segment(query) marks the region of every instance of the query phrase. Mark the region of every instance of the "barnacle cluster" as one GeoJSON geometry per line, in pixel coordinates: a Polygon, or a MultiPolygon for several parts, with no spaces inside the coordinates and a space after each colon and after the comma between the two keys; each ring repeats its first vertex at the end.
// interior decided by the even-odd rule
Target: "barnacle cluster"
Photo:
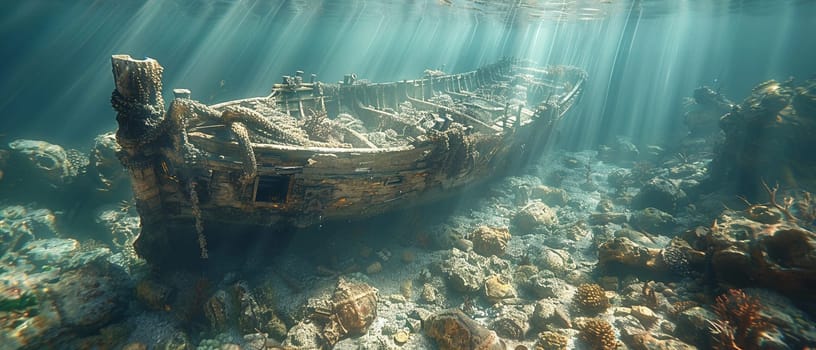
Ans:
{"type": "Polygon", "coordinates": [[[692,271],[688,255],[683,250],[676,246],[672,245],[668,245],[667,247],[660,251],[660,256],[669,270],[680,275],[685,276],[690,275],[692,271]]]}
{"type": "Polygon", "coordinates": [[[573,299],[573,302],[581,311],[589,313],[597,313],[606,310],[610,305],[609,300],[606,295],[605,292],[601,286],[597,284],[584,283],[579,285],[573,299]]]}
{"type": "Polygon", "coordinates": [[[304,115],[303,125],[303,129],[314,139],[325,142],[329,142],[331,139],[333,128],[331,121],[327,117],[327,113],[324,111],[313,111],[305,116],[304,115]]]}
{"type": "Polygon", "coordinates": [[[611,324],[604,320],[596,318],[592,318],[578,324],[579,330],[578,336],[580,340],[586,343],[588,349],[613,350],[617,348],[617,341],[614,330],[611,324]]]}
{"type": "Polygon", "coordinates": [[[567,349],[568,341],[569,340],[567,336],[561,333],[550,331],[545,331],[538,334],[538,338],[535,344],[534,350],[563,350],[567,349]]]}
{"type": "Polygon", "coordinates": [[[161,93],[162,87],[161,77],[163,69],[156,60],[147,60],[135,65],[120,66],[115,64],[113,69],[125,79],[117,80],[117,88],[112,91],[111,104],[118,113],[117,120],[120,126],[117,134],[120,143],[132,143],[136,146],[143,145],[153,141],[159,135],[162,130],[160,126],[164,119],[164,101],[161,93]],[[127,71],[132,68],[136,71],[127,71]]]}

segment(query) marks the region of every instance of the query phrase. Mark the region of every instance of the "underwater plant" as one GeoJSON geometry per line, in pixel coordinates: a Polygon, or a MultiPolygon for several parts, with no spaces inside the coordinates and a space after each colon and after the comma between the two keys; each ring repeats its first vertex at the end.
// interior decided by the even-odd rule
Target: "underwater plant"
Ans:
{"type": "Polygon", "coordinates": [[[717,349],[759,349],[758,341],[762,334],[770,328],[770,324],[761,315],[762,305],[757,298],[750,296],[740,289],[731,289],[716,298],[713,308],[719,319],[714,321],[709,321],[710,329],[713,339],[712,348],[717,349]]]}

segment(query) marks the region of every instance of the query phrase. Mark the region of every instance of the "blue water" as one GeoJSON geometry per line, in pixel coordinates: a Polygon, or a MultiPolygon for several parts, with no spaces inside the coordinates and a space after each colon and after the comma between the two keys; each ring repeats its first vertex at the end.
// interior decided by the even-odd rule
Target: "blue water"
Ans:
{"type": "MultiPolygon", "coordinates": [[[[816,75],[816,0],[526,0],[504,1],[478,0],[0,0],[0,296],[0,350],[24,348],[112,348],[165,345],[180,334],[201,349],[250,342],[240,336],[262,331],[256,328],[231,333],[217,328],[203,310],[220,293],[241,294],[244,287],[287,328],[269,339],[281,342],[303,318],[308,297],[331,293],[339,277],[350,275],[380,289],[380,317],[365,336],[347,340],[339,348],[366,348],[397,342],[389,335],[420,321],[411,308],[418,305],[433,312],[451,308],[466,309],[481,324],[490,325],[502,306],[486,300],[480,284],[491,274],[517,277],[518,299],[530,309],[545,293],[553,303],[572,304],[572,291],[583,282],[604,283],[607,291],[620,293],[612,302],[615,307],[649,303],[646,287],[659,289],[663,304],[651,306],[662,320],[676,321],[669,303],[691,300],[713,311],[716,297],[732,286],[713,279],[737,271],[752,296],[778,289],[795,299],[784,303],[775,295],[762,297],[786,326],[776,345],[815,346],[816,338],[812,289],[794,277],[778,285],[766,276],[749,276],[756,263],[712,277],[711,256],[701,265],[669,246],[673,239],[690,239],[698,258],[724,247],[692,235],[728,229],[746,252],[745,235],[793,237],[749,251],[751,258],[769,258],[786,273],[787,263],[800,264],[811,282],[814,278],[813,249],[816,208],[812,155],[791,153],[810,146],[809,135],[786,131],[807,130],[813,102],[802,102],[796,115],[775,132],[771,126],[784,113],[730,129],[729,139],[708,119],[708,135],[690,135],[684,120],[694,89],[706,85],[738,104],[751,94],[751,88],[768,79],[804,81],[816,75]],[[552,148],[535,164],[447,202],[357,222],[325,223],[303,232],[276,227],[245,240],[228,228],[210,235],[212,259],[198,261],[201,271],[152,269],[134,255],[133,242],[140,230],[139,217],[128,177],[111,146],[106,164],[72,168],[99,171],[66,175],[16,168],[29,160],[9,151],[11,140],[39,139],[87,154],[95,136],[118,128],[110,101],[113,88],[110,57],[115,54],[156,58],[164,68],[164,95],[167,103],[174,88],[190,88],[193,98],[208,104],[268,94],[272,84],[300,69],[324,82],[340,81],[348,72],[375,82],[419,78],[427,68],[462,73],[510,56],[543,65],[572,65],[586,70],[589,78],[581,98],[558,127],[552,148]],[[620,234],[639,242],[641,255],[658,251],[667,271],[602,270],[598,251],[620,234]],[[462,258],[479,226],[505,228],[512,234],[499,256],[462,258]],[[439,266],[453,261],[486,274],[468,294],[445,287],[453,278],[439,266]],[[552,212],[549,227],[521,228],[516,219],[535,202],[552,212]],[[770,201],[774,181],[783,182],[777,199],[785,211],[758,205],[756,221],[745,219],[745,207],[770,201]],[[539,290],[518,271],[522,265],[541,265],[539,290]],[[439,301],[419,300],[426,284],[439,289],[439,301]],[[603,154],[604,144],[640,147],[633,155],[624,147],[603,154]],[[677,190],[639,199],[647,203],[634,205],[643,191],[677,190]]],[[[604,315],[621,334],[625,325],[641,323],[619,308],[604,315]]],[[[430,336],[413,328],[407,348],[436,348],[430,336]]],[[[200,232],[177,251],[199,249],[205,235],[200,232]]],[[[675,333],[672,323],[648,330],[662,336],[675,333]]],[[[554,322],[554,328],[576,338],[577,328],[554,322]]],[[[725,112],[698,102],[694,112],[725,112]]],[[[685,343],[708,344],[692,335],[679,336],[685,343]]],[[[40,155],[31,159],[48,165],[51,158],[40,155]]],[[[265,318],[263,333],[274,329],[272,321],[265,318]]],[[[537,334],[521,339],[532,346],[537,334]]],[[[240,310],[255,310],[247,301],[240,310]]]]}
{"type": "Polygon", "coordinates": [[[84,146],[93,135],[115,129],[114,114],[108,102],[112,85],[109,56],[120,53],[155,58],[165,67],[165,90],[179,87],[190,88],[197,99],[210,103],[267,93],[280,76],[301,69],[326,81],[337,81],[350,71],[377,82],[418,77],[426,67],[454,72],[468,70],[505,56],[531,59],[542,64],[571,64],[586,68],[592,80],[579,111],[563,126],[573,147],[591,146],[622,134],[650,144],[662,140],[679,125],[678,111],[683,97],[700,85],[711,85],[738,101],[745,97],[755,83],[769,79],[805,78],[816,72],[816,48],[812,36],[816,31],[816,3],[809,1],[588,1],[566,2],[544,1],[292,1],[235,0],[207,1],[185,0],[141,1],[82,0],[67,2],[43,1],[8,1],[0,5],[0,48],[4,58],[0,70],[0,129],[7,138],[37,138],[76,147],[84,146]]]}

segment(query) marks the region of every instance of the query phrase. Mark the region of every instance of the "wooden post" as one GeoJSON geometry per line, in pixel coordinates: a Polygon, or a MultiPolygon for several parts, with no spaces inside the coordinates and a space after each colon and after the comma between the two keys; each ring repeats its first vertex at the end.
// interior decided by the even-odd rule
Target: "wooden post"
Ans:
{"type": "Polygon", "coordinates": [[[138,148],[142,145],[152,142],[162,130],[161,125],[164,120],[164,102],[161,94],[162,84],[161,80],[163,69],[156,60],[148,58],[144,60],[136,60],[127,55],[113,55],[111,59],[115,86],[111,102],[117,112],[117,119],[119,126],[117,133],[117,140],[128,153],[139,152],[138,148]]]}
{"type": "Polygon", "coordinates": [[[117,113],[117,121],[119,125],[116,138],[124,153],[120,160],[130,173],[134,195],[141,218],[142,230],[135,246],[137,253],[149,259],[159,254],[157,248],[167,245],[163,229],[164,218],[159,188],[159,177],[162,141],[168,137],[164,123],[165,117],[164,102],[161,94],[163,69],[156,60],[148,58],[143,60],[134,59],[128,55],[113,55],[111,59],[115,89],[110,100],[117,113]]]}

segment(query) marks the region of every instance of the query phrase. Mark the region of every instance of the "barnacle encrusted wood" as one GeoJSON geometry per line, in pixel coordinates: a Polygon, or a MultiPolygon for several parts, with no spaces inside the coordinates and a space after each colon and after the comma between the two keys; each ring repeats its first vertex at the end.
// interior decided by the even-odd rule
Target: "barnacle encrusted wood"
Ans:
{"type": "Polygon", "coordinates": [[[160,130],[160,125],[164,119],[164,101],[161,93],[163,68],[155,59],[136,60],[127,55],[113,55],[112,60],[113,72],[116,88],[112,93],[111,104],[118,113],[117,118],[119,125],[117,139],[121,144],[144,145],[158,137],[160,130]]]}
{"type": "Polygon", "coordinates": [[[136,60],[124,54],[112,57],[115,86],[111,102],[118,113],[120,158],[130,171],[143,227],[137,246],[138,253],[150,260],[197,254],[194,232],[202,243],[204,236],[248,227],[254,230],[279,224],[306,227],[330,220],[363,218],[398,209],[422,205],[452,195],[526,163],[545,144],[556,122],[561,119],[580,96],[587,73],[578,68],[562,66],[539,68],[528,62],[506,59],[474,71],[387,83],[370,83],[349,75],[343,83],[303,82],[302,72],[273,84],[270,95],[206,105],[193,99],[190,90],[178,89],[166,113],[161,93],[161,66],[153,59],[136,60]],[[207,229],[228,224],[229,230],[207,229]]]}

